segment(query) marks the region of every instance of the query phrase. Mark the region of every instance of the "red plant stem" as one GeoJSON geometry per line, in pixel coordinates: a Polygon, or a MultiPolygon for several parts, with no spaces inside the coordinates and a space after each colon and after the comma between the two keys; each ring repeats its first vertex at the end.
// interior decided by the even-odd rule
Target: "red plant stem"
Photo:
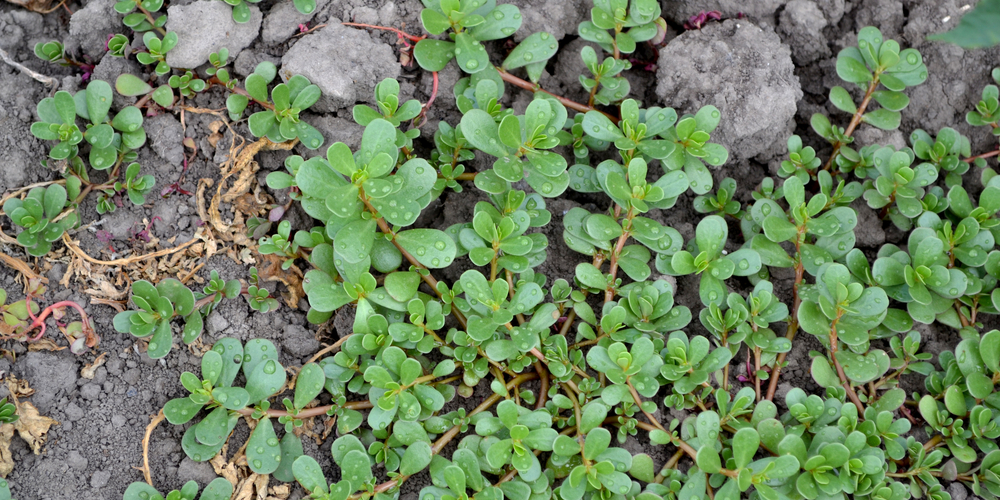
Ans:
{"type": "Polygon", "coordinates": [[[978,159],[983,158],[983,159],[992,157],[1000,155],[1000,149],[979,155],[964,159],[963,161],[967,163],[971,163],[978,159]]]}
{"type": "MultiPolygon", "coordinates": [[[[860,105],[851,120],[844,134],[845,138],[850,138],[856,128],[862,120],[862,117],[873,95],[879,84],[879,76],[877,73],[870,84],[860,105]]],[[[833,152],[823,168],[825,170],[829,170],[844,143],[837,141],[833,147],[833,152]]]]}
{"type": "MultiPolygon", "coordinates": [[[[794,339],[799,327],[797,316],[797,312],[800,306],[801,300],[799,293],[799,287],[803,280],[804,276],[804,267],[801,262],[800,240],[798,235],[796,238],[796,250],[797,260],[795,269],[796,271],[795,281],[793,285],[793,305],[791,313],[791,317],[786,334],[786,336],[790,341],[794,339]]],[[[767,394],[765,399],[769,400],[773,400],[777,387],[782,364],[786,358],[788,353],[779,353],[771,371],[770,379],[767,394]]]]}
{"type": "Polygon", "coordinates": [[[72,301],[60,301],[47,307],[36,317],[31,311],[30,304],[27,308],[28,314],[33,319],[32,323],[28,325],[26,332],[39,328],[39,332],[36,336],[28,338],[28,341],[38,341],[44,334],[47,327],[44,320],[56,310],[54,309],[69,307],[76,309],[80,316],[83,324],[84,332],[91,331],[89,320],[87,315],[80,305],[72,301]]]}
{"type": "Polygon", "coordinates": [[[419,36],[411,35],[401,30],[396,28],[373,25],[368,24],[344,22],[340,24],[347,26],[360,27],[390,31],[394,32],[399,36],[415,43],[426,38],[426,36],[419,36]]]}
{"type": "Polygon", "coordinates": [[[427,102],[423,107],[420,114],[424,118],[417,127],[418,128],[427,122],[426,115],[427,110],[431,107],[437,96],[439,88],[439,79],[438,72],[432,72],[433,81],[432,88],[432,92],[427,102]]]}
{"type": "MultiPolygon", "coordinates": [[[[599,111],[592,106],[581,104],[543,89],[537,84],[529,82],[511,74],[499,67],[495,67],[504,81],[526,90],[534,92],[543,92],[553,97],[565,106],[580,112],[599,111]]],[[[619,123],[619,118],[602,112],[615,123],[619,123]]]]}
{"type": "MultiPolygon", "coordinates": [[[[294,415],[295,418],[302,419],[320,416],[326,414],[328,410],[334,407],[334,405],[326,405],[324,406],[316,407],[305,409],[294,415]]],[[[359,401],[357,402],[349,402],[339,407],[355,410],[370,409],[374,405],[369,401],[359,401]]],[[[286,410],[267,410],[266,415],[270,418],[276,418],[290,415],[286,410]]],[[[251,408],[244,408],[236,411],[242,415],[247,416],[252,415],[255,411],[251,408]]]]}

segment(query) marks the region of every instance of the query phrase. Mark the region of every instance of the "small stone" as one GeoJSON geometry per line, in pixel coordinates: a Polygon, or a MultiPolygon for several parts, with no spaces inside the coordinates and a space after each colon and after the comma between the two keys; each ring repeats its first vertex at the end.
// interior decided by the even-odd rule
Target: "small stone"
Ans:
{"type": "Polygon", "coordinates": [[[324,95],[311,109],[321,112],[330,112],[362,102],[374,103],[374,89],[376,84],[386,78],[396,78],[400,72],[400,66],[392,47],[387,44],[374,40],[366,31],[344,26],[338,23],[330,23],[327,27],[299,39],[284,55],[279,73],[282,79],[286,81],[294,75],[302,75],[318,86],[324,95]]]}
{"type": "Polygon", "coordinates": [[[822,30],[828,25],[822,11],[813,0],[793,0],[786,5],[780,16],[778,32],[782,35],[784,41],[792,48],[792,57],[796,64],[802,66],[806,65],[824,57],[829,57],[831,53],[827,40],[824,36],[822,30]]]}
{"type": "Polygon", "coordinates": [[[67,420],[72,421],[76,421],[84,417],[85,413],[76,403],[70,403],[62,409],[66,415],[67,420]]]}
{"type": "Polygon", "coordinates": [[[553,4],[546,0],[512,0],[504,3],[509,3],[518,7],[522,16],[522,26],[514,34],[514,40],[519,42],[531,34],[538,32],[546,32],[552,35],[555,40],[562,40],[567,34],[576,36],[578,27],[581,22],[591,19],[589,13],[591,1],[584,2],[580,0],[565,0],[560,3],[558,8],[553,8],[553,4]]]}
{"type": "Polygon", "coordinates": [[[102,488],[107,485],[109,481],[111,476],[110,472],[105,470],[101,470],[94,473],[91,477],[90,484],[92,488],[98,489],[102,488]]]}
{"type": "Polygon", "coordinates": [[[214,480],[217,476],[211,465],[206,462],[196,462],[187,457],[184,457],[177,468],[177,476],[181,483],[191,480],[196,481],[200,486],[204,486],[214,480]]]}
{"type": "Polygon", "coordinates": [[[956,481],[949,484],[946,489],[951,496],[951,500],[966,500],[969,496],[967,488],[961,483],[956,481]]]}
{"type": "Polygon", "coordinates": [[[285,349],[293,355],[300,357],[308,356],[317,351],[319,347],[319,343],[316,339],[313,333],[302,326],[289,324],[284,327],[284,334],[282,342],[285,349]]]}
{"type": "Polygon", "coordinates": [[[67,462],[70,467],[78,471],[85,470],[88,464],[88,460],[81,455],[78,450],[74,450],[68,453],[67,462]]]}
{"type": "Polygon", "coordinates": [[[89,383],[85,385],[79,390],[82,398],[89,400],[95,400],[99,398],[102,392],[102,388],[98,385],[93,383],[89,383]]]}
{"type": "Polygon", "coordinates": [[[171,113],[162,113],[145,119],[143,123],[150,145],[154,152],[168,163],[163,167],[176,171],[183,161],[184,157],[184,151],[182,143],[183,137],[183,129],[179,121],[171,113]]]}
{"type": "Polygon", "coordinates": [[[207,319],[206,329],[209,334],[214,335],[221,333],[230,326],[229,321],[218,311],[216,310],[211,313],[207,319]]]}
{"type": "Polygon", "coordinates": [[[236,56],[258,36],[262,20],[262,14],[257,6],[250,5],[251,18],[245,23],[237,23],[232,18],[232,7],[225,3],[212,0],[200,0],[189,4],[169,7],[167,11],[168,17],[166,29],[178,33],[178,44],[167,53],[166,62],[173,68],[194,68],[207,62],[210,54],[224,47],[228,49],[231,56],[236,56]]]}
{"type": "Polygon", "coordinates": [[[124,416],[120,415],[114,415],[111,420],[113,425],[116,427],[122,427],[126,424],[127,420],[124,416]]]}

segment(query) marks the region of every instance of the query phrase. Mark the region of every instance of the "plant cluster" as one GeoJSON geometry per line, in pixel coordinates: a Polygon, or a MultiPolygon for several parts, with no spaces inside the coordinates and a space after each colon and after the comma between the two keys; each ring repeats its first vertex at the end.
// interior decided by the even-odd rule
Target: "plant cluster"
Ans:
{"type": "MultiPolygon", "coordinates": [[[[854,143],[858,126],[896,130],[910,101],[905,91],[928,78],[922,56],[868,26],[837,56],[836,73],[846,84],[830,89],[830,103],[850,120],[815,114],[810,123],[821,141],[792,135],[776,180],[768,177],[746,198],[731,177],[716,184],[712,171],[729,160],[725,147],[710,141],[722,114],[711,104],[687,114],[629,99],[626,55],[663,38],[666,29],[657,1],[598,0],[577,33],[602,47],[579,52],[588,73],[578,79],[589,100],[581,104],[541,90],[536,82],[560,46],[549,32],[529,33],[494,66],[483,43],[511,37],[523,23],[518,8],[488,0],[425,0],[420,16],[426,36],[404,35],[420,68],[437,74],[454,60],[462,72],[452,91],[461,118],[439,122],[429,155],[419,143],[425,104],[401,98],[399,82],[386,79],[375,88],[376,107],[356,106],[352,117],[365,129],[357,150],[338,141],[311,159],[293,155],[265,180],[315,220],[313,227],[295,228],[279,215],[250,227],[261,254],[277,256],[285,269],[303,268],[310,323],[327,323],[344,306],[354,309],[352,332],[300,368],[284,367],[270,340],[223,338],[201,357],[201,374],[181,374],[188,396],[170,400],[162,411],[170,424],[187,425],[180,446],[192,461],[210,461],[244,420],[252,425],[244,452],[252,472],[299,484],[316,500],[392,500],[405,482],[426,470],[430,481],[419,492],[420,500],[601,500],[796,499],[950,500],[945,483],[960,481],[982,498],[1000,498],[1000,330],[985,331],[982,315],[1000,313],[999,180],[987,163],[997,150],[973,156],[971,141],[953,128],[911,131],[909,147],[854,143]],[[546,204],[571,189],[599,202],[562,213],[562,240],[581,257],[571,277],[543,275],[553,215],[546,204]],[[460,191],[470,183],[484,194],[469,219],[445,228],[415,227],[422,212],[447,190],[460,191]],[[810,353],[810,372],[822,395],[796,387],[777,397],[778,381],[799,330],[815,337],[823,349],[810,353]],[[886,244],[870,255],[854,246],[861,202],[906,233],[905,245],[886,244]],[[338,434],[329,451],[341,474],[328,476],[299,440],[305,421],[326,415],[338,434]],[[956,329],[963,340],[932,363],[916,323],[956,329]],[[661,220],[690,191],[700,218],[691,240],[661,220]],[[623,447],[633,435],[673,453],[663,464],[623,447]],[[535,92],[523,112],[505,107],[507,84],[535,92]],[[678,287],[698,282],[697,303],[677,303],[678,287]],[[793,276],[790,298],[771,281],[776,269],[793,276]],[[454,283],[437,279],[434,272],[457,265],[465,269],[454,283]],[[922,389],[906,393],[903,380],[916,373],[922,389]],[[474,173],[470,167],[477,154],[490,163],[474,173]],[[664,420],[665,408],[683,412],[683,418],[664,420]]],[[[43,255],[76,221],[72,210],[90,190],[101,192],[103,212],[121,192],[140,205],[154,185],[134,160],[145,140],[141,110],[169,110],[215,85],[226,90],[229,118],[243,119],[254,137],[320,149],[325,139],[299,116],[321,97],[318,87],[299,75],[277,83],[277,67],[263,62],[240,84],[225,71],[228,52],[213,53],[207,72],[176,71],[165,62],[178,37],[164,31],[161,0],[124,0],[115,6],[146,47],[134,56],[161,78],[154,83],[123,74],[114,89],[141,101],[111,115],[112,87],[98,80],[76,94],[61,91],[39,104],[35,136],[57,142],[49,152],[68,179],[8,200],[3,209],[22,230],[17,239],[33,255],[43,255]],[[107,183],[91,183],[87,167],[110,171],[107,183]]],[[[223,299],[245,294],[252,309],[265,312],[277,306],[252,269],[248,284],[213,276],[200,294],[174,279],[132,284],[131,309],[115,316],[115,330],[148,339],[149,357],[169,355],[177,319],[185,344],[199,338],[205,318],[223,299]]],[[[30,296],[3,308],[5,327],[24,337],[64,302],[40,311],[30,296]]],[[[989,85],[966,122],[1000,135],[997,85],[989,85]]],[[[134,482],[125,493],[126,500],[165,498],[149,485],[134,482]]],[[[229,498],[233,486],[216,479],[199,498],[229,498]]],[[[76,347],[93,341],[86,317],[69,337],[76,347]]],[[[128,38],[118,35],[108,42],[112,55],[130,56],[128,38]]],[[[38,46],[38,56],[55,61],[65,58],[60,45],[38,46]]],[[[194,499],[198,485],[189,483],[165,499],[194,499]]],[[[247,3],[235,1],[234,19],[249,18],[247,3]]]]}
{"type": "MultiPolygon", "coordinates": [[[[506,84],[538,88],[509,73],[521,67],[534,82],[558,47],[547,33],[530,34],[494,67],[482,42],[509,37],[521,26],[518,8],[493,1],[427,1],[420,18],[429,35],[447,35],[447,40],[419,37],[412,51],[421,68],[440,72],[453,58],[464,74],[453,90],[461,119],[439,123],[430,155],[418,156],[420,102],[401,100],[399,82],[386,79],[375,88],[376,108],[356,106],[352,116],[365,128],[357,151],[337,142],[315,157],[288,156],[284,171],[267,175],[268,187],[285,190],[317,224],[301,230],[269,218],[254,229],[261,253],[278,255],[285,268],[304,265],[309,322],[324,323],[345,306],[355,310],[352,332],[298,370],[282,366],[273,342],[222,338],[202,358],[201,376],[184,372],[180,381],[191,395],[169,401],[163,412],[170,423],[187,426],[181,445],[189,459],[206,462],[219,453],[242,420],[254,421],[244,453],[251,471],[300,484],[313,499],[392,499],[405,481],[427,469],[431,481],[419,493],[421,499],[693,500],[698,498],[827,499],[950,499],[944,483],[959,480],[984,499],[1000,496],[1000,396],[1000,331],[983,332],[982,315],[1000,311],[1000,253],[995,248],[1000,189],[985,161],[995,152],[972,157],[970,141],[953,129],[912,132],[909,148],[853,144],[857,126],[896,129],[909,100],[904,91],[927,79],[921,56],[868,27],[838,56],[837,74],[853,88],[833,87],[830,103],[852,116],[845,128],[821,113],[812,118],[814,131],[833,148],[827,161],[801,137],[789,138],[789,159],[744,202],[734,178],[715,184],[710,168],[724,165],[729,153],[710,138],[723,116],[711,105],[686,115],[629,99],[623,55],[656,38],[663,24],[655,1],[599,1],[579,32],[611,55],[601,61],[591,48],[579,54],[591,74],[579,80],[591,99],[582,105],[539,90],[522,114],[503,106],[506,84]],[[606,201],[606,209],[573,208],[562,215],[564,243],[583,257],[571,277],[547,277],[540,272],[550,241],[540,229],[553,222],[545,203],[571,189],[606,201]],[[486,194],[467,221],[442,229],[414,227],[421,212],[448,189],[459,191],[467,181],[486,194]],[[794,388],[776,402],[777,384],[798,331],[815,336],[824,349],[811,353],[811,373],[822,395],[794,388]],[[854,245],[858,198],[908,234],[905,247],[885,244],[872,259],[854,245]],[[341,473],[335,481],[307,454],[296,432],[309,418],[330,416],[338,435],[330,451],[341,473]],[[690,188],[701,219],[689,241],[655,215],[676,206],[690,188]],[[964,340],[931,363],[915,322],[956,328],[964,340]],[[640,432],[674,452],[664,464],[621,447],[640,432]],[[698,304],[678,304],[676,283],[653,272],[698,284],[698,304]],[[792,300],[782,300],[770,278],[778,267],[793,273],[792,300]],[[435,279],[434,272],[457,264],[467,268],[453,284],[435,279]],[[923,376],[923,389],[909,394],[901,387],[904,376],[923,376]],[[455,403],[487,385],[487,395],[472,408],[455,403]],[[478,151],[491,161],[487,169],[467,172],[478,151]],[[972,166],[980,169],[982,187],[963,184],[972,166]],[[662,420],[661,407],[687,412],[684,419],[662,420]],[[707,335],[692,332],[694,318],[707,335]],[[572,165],[559,147],[572,150],[572,165]]],[[[214,278],[200,296],[176,281],[135,282],[131,299],[137,309],[117,315],[114,327],[150,339],[149,356],[166,356],[173,341],[173,319],[184,319],[183,341],[198,337],[204,316],[223,299],[244,293],[255,310],[274,307],[251,274],[250,286],[214,278]]],[[[212,70],[231,93],[227,108],[238,119],[252,101],[263,107],[247,122],[253,135],[318,149],[323,141],[298,115],[319,98],[319,89],[297,76],[269,88],[277,69],[264,63],[238,88],[220,71],[226,57],[217,57],[212,70]]],[[[967,122],[996,129],[996,86],[989,86],[967,122]]],[[[125,496],[159,494],[138,482],[125,496]]],[[[186,485],[177,498],[193,498],[197,490],[186,485]]],[[[155,99],[151,85],[134,93],[155,99]]]]}
{"type": "Polygon", "coordinates": [[[119,313],[114,318],[113,324],[116,331],[148,339],[147,353],[150,358],[159,359],[168,355],[174,344],[173,320],[182,319],[181,341],[189,345],[201,336],[205,319],[223,299],[232,299],[244,294],[253,310],[265,313],[278,307],[276,299],[270,297],[268,290],[259,286],[256,269],[251,268],[250,285],[245,287],[238,279],[223,281],[215,270],[211,271],[210,279],[201,293],[195,293],[175,278],[162,279],[155,285],[142,279],[132,283],[131,303],[137,308],[119,313]]]}

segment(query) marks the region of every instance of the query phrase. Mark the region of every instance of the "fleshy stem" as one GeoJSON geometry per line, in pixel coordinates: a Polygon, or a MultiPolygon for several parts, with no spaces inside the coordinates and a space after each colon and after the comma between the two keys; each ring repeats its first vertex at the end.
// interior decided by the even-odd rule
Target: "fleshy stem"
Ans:
{"type": "Polygon", "coordinates": [[[87,315],[81,306],[75,302],[71,301],[61,301],[48,306],[44,309],[36,316],[32,313],[30,305],[27,309],[28,314],[32,321],[24,332],[26,333],[38,327],[39,333],[33,337],[29,337],[27,341],[36,341],[40,339],[46,331],[45,319],[57,309],[68,307],[76,309],[80,316],[83,327],[83,331],[87,339],[86,346],[93,347],[99,342],[99,338],[91,327],[90,321],[87,315]]]}
{"type": "Polygon", "coordinates": [[[860,415],[864,415],[864,406],[861,402],[851,383],[848,379],[841,365],[837,359],[836,355],[839,349],[838,342],[837,325],[843,313],[838,307],[837,317],[831,323],[831,327],[829,335],[830,349],[830,356],[835,367],[839,378],[846,391],[849,398],[856,406],[860,415]]]}
{"type": "MultiPolygon", "coordinates": [[[[579,112],[585,113],[589,111],[599,111],[591,105],[585,105],[542,89],[539,85],[522,79],[514,75],[499,67],[495,67],[504,81],[520,88],[534,92],[542,92],[553,97],[565,106],[579,112]]],[[[602,112],[604,114],[616,124],[619,122],[619,118],[602,112]]]]}
{"type": "MultiPolygon", "coordinates": [[[[879,84],[880,73],[876,72],[868,88],[860,105],[856,111],[844,133],[844,138],[847,139],[851,137],[854,131],[862,120],[862,117],[873,95],[879,84]]],[[[830,157],[822,169],[829,171],[841,148],[845,143],[838,141],[833,144],[833,150],[830,157]]]]}
{"type": "MultiPolygon", "coordinates": [[[[461,425],[455,425],[439,438],[432,446],[432,455],[437,455],[449,443],[457,436],[461,429],[461,425]]],[[[391,490],[399,486],[411,476],[405,475],[400,475],[392,479],[376,486],[373,491],[375,493],[383,493],[391,490]]],[[[473,416],[487,410],[502,399],[501,395],[494,393],[486,399],[477,407],[468,413],[467,417],[471,418],[473,416]]],[[[537,377],[537,373],[532,372],[520,375],[509,381],[506,385],[508,391],[524,382],[531,380],[537,377]]],[[[360,500],[363,494],[359,493],[348,497],[348,500],[360,500]]]]}
{"type": "MultiPolygon", "coordinates": [[[[442,294],[438,289],[438,281],[430,273],[429,269],[422,264],[406,250],[396,241],[396,234],[382,217],[379,217],[377,211],[371,204],[362,191],[359,196],[368,211],[374,216],[379,227],[383,233],[389,235],[392,243],[401,253],[404,258],[414,266],[418,268],[418,273],[426,284],[431,287],[440,298],[442,294]]],[[[452,306],[452,314],[464,329],[466,326],[466,320],[463,314],[457,308],[452,306]]]]}
{"type": "MultiPolygon", "coordinates": [[[[304,419],[324,415],[332,408],[337,407],[354,410],[371,409],[374,405],[369,401],[358,401],[356,402],[349,402],[342,405],[327,405],[305,409],[293,415],[296,419],[304,419]]],[[[286,410],[269,410],[265,412],[268,418],[276,418],[290,415],[286,410]]],[[[254,408],[244,408],[236,411],[242,415],[249,416],[254,413],[254,408]]]]}
{"type": "Polygon", "coordinates": [[[989,152],[962,160],[967,163],[971,163],[978,159],[983,158],[983,159],[992,157],[1000,155],[1000,149],[989,152]]]}
{"type": "Polygon", "coordinates": [[[631,234],[631,221],[635,216],[631,207],[630,207],[623,222],[623,232],[620,236],[611,255],[610,262],[610,268],[609,273],[611,278],[605,293],[604,303],[609,303],[614,297],[616,276],[618,268],[618,259],[627,241],[631,234]]]}
{"type": "MultiPolygon", "coordinates": [[[[791,342],[797,333],[799,327],[797,315],[801,302],[799,292],[799,288],[804,278],[804,267],[802,263],[801,246],[805,227],[803,226],[798,229],[799,233],[796,236],[795,244],[796,250],[795,273],[795,280],[793,286],[793,305],[789,322],[786,333],[786,338],[791,342]]],[[[766,399],[770,401],[774,396],[777,388],[781,367],[788,354],[790,351],[779,353],[771,370],[770,379],[766,399]]]]}

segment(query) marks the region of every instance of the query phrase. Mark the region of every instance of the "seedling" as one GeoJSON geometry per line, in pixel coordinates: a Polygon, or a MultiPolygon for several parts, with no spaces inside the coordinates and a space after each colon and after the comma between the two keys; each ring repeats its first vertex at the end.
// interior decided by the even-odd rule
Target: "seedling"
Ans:
{"type": "Polygon", "coordinates": [[[164,496],[151,486],[145,483],[137,482],[131,483],[124,493],[123,500],[196,500],[227,500],[233,495],[233,485],[227,480],[223,478],[216,478],[198,495],[199,487],[196,481],[189,481],[179,490],[174,490],[164,496]]]}
{"type": "Polygon", "coordinates": [[[52,243],[60,239],[65,232],[76,225],[77,217],[75,213],[68,213],[59,220],[55,220],[62,214],[67,202],[67,191],[62,185],[53,184],[45,188],[37,187],[30,190],[24,199],[10,198],[3,204],[3,210],[16,225],[24,228],[17,236],[18,243],[25,247],[30,255],[43,256],[50,251],[52,243]]]}
{"type": "Polygon", "coordinates": [[[267,137],[274,142],[283,142],[297,139],[309,149],[318,149],[323,143],[323,137],[316,129],[299,119],[299,113],[311,107],[321,97],[319,88],[300,75],[293,76],[288,82],[276,85],[271,91],[271,100],[268,99],[267,86],[273,81],[277,71],[272,63],[261,63],[245,81],[246,95],[240,93],[232,94],[226,102],[231,117],[240,117],[249,103],[248,97],[268,109],[251,114],[248,123],[252,134],[258,137],[267,137]]]}

